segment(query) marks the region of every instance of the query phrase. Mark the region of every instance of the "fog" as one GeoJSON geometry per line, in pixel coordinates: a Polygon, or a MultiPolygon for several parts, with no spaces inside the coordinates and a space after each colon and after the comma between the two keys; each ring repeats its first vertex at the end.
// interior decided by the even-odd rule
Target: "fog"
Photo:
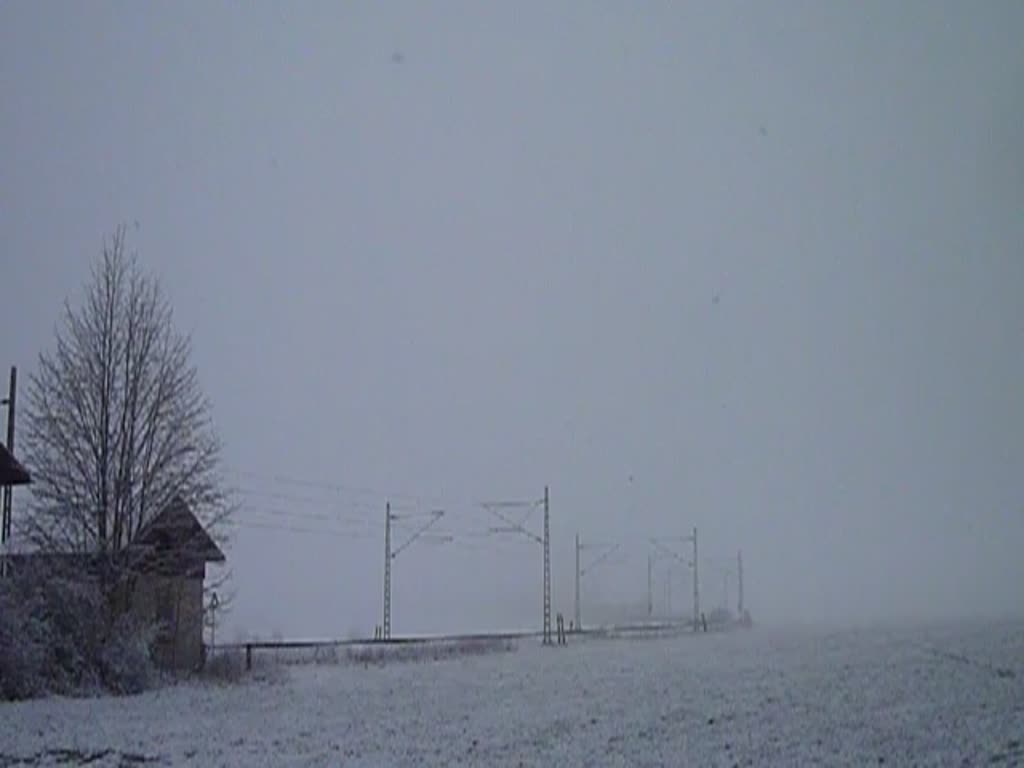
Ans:
{"type": "MultiPolygon", "coordinates": [[[[107,234],[123,222],[144,266],[159,275],[193,351],[224,445],[225,476],[238,495],[237,527],[228,553],[235,601],[224,633],[319,637],[371,634],[380,620],[385,502],[403,514],[445,509],[435,530],[455,540],[419,539],[393,560],[395,633],[538,626],[541,612],[541,547],[523,536],[483,536],[499,523],[480,502],[540,499],[549,485],[555,610],[572,618],[574,537],[621,547],[583,578],[584,609],[646,606],[649,539],[700,532],[702,600],[712,607],[723,600],[723,572],[743,549],[747,604],[758,622],[836,622],[1024,613],[1024,357],[1023,6],[1017,2],[765,4],[421,4],[2,4],[0,18],[0,370],[16,363],[25,381],[51,340],[65,297],[75,301],[107,234]]],[[[656,610],[672,578],[672,610],[689,612],[691,585],[681,562],[663,559],[655,567],[656,610]]],[[[409,518],[394,533],[397,547],[419,524],[409,518]]],[[[543,513],[534,507],[527,524],[538,535],[543,513]]],[[[14,516],[24,511],[28,494],[17,491],[14,516]]]]}

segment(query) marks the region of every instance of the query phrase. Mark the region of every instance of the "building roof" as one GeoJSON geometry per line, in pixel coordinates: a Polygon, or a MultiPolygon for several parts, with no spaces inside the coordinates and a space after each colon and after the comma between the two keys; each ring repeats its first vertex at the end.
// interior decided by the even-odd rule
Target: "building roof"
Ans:
{"type": "Polygon", "coordinates": [[[141,557],[158,570],[163,570],[163,566],[173,566],[175,570],[182,566],[197,566],[210,562],[224,562],[226,557],[181,496],[177,496],[139,531],[127,550],[141,557]]]}
{"type": "Polygon", "coordinates": [[[23,485],[31,482],[30,476],[27,470],[20,464],[3,444],[0,444],[0,486],[23,485]]]}
{"type": "Polygon", "coordinates": [[[175,576],[202,576],[206,562],[225,562],[225,556],[186,503],[179,497],[175,497],[167,506],[139,531],[132,542],[110,560],[94,552],[36,552],[6,556],[17,567],[45,567],[51,569],[84,569],[94,575],[102,574],[106,569],[125,569],[131,572],[175,576]]]}

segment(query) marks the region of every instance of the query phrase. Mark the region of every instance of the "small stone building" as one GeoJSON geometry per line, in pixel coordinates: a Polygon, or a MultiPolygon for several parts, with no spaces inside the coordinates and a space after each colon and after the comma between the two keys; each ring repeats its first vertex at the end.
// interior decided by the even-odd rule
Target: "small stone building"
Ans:
{"type": "Polygon", "coordinates": [[[157,625],[158,631],[154,652],[158,664],[169,669],[195,669],[203,664],[203,591],[207,562],[225,562],[224,554],[182,498],[176,498],[139,531],[127,552],[130,576],[123,596],[128,610],[140,619],[157,625]]]}
{"type": "Polygon", "coordinates": [[[9,555],[8,559],[13,572],[35,570],[44,579],[48,574],[59,573],[64,577],[99,580],[106,584],[111,606],[117,613],[128,613],[156,627],[157,632],[153,648],[155,662],[162,668],[181,671],[197,669],[202,665],[204,658],[203,634],[204,616],[203,592],[207,562],[224,562],[226,557],[182,498],[176,498],[138,532],[131,544],[111,558],[104,558],[92,553],[37,553],[9,555]]]}

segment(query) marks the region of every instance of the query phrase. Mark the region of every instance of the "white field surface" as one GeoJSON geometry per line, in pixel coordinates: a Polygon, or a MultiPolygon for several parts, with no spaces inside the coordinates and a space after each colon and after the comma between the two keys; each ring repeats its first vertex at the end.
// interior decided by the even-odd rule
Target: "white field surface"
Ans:
{"type": "Polygon", "coordinates": [[[654,639],[570,641],[568,648],[543,648],[532,641],[521,642],[517,652],[366,668],[347,664],[293,665],[267,680],[230,685],[187,683],[129,698],[51,699],[0,705],[0,766],[89,764],[93,766],[152,765],[234,766],[539,765],[697,765],[1024,765],[1024,622],[955,626],[847,631],[771,630],[654,639]]]}

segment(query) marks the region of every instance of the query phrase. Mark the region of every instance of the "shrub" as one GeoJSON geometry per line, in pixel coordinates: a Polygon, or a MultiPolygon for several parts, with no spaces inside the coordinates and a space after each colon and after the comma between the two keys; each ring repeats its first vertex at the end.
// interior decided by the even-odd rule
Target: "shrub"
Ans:
{"type": "Polygon", "coordinates": [[[240,654],[228,651],[219,651],[208,657],[200,672],[200,676],[205,679],[221,682],[231,683],[239,681],[244,676],[244,664],[240,654]]]}
{"type": "Polygon", "coordinates": [[[46,640],[47,628],[44,622],[25,611],[16,593],[6,580],[0,583],[0,699],[24,699],[45,693],[43,674],[48,657],[46,640]]]}
{"type": "Polygon", "coordinates": [[[100,687],[100,675],[95,663],[103,642],[104,606],[98,588],[87,582],[81,582],[62,576],[54,576],[26,586],[32,596],[26,607],[29,614],[26,619],[39,621],[45,632],[47,666],[44,670],[47,691],[69,693],[79,690],[93,690],[100,687]]]}
{"type": "Polygon", "coordinates": [[[105,643],[101,648],[99,654],[99,666],[104,685],[112,691],[123,694],[131,694],[138,693],[152,686],[157,676],[153,663],[151,650],[155,634],[155,628],[137,621],[128,616],[123,616],[117,620],[105,643]]]}
{"type": "Polygon", "coordinates": [[[105,687],[117,693],[136,693],[152,683],[154,674],[150,654],[153,633],[151,629],[125,618],[110,624],[106,604],[97,584],[56,574],[32,573],[0,580],[0,699],[20,699],[51,693],[90,693],[105,687]]]}

